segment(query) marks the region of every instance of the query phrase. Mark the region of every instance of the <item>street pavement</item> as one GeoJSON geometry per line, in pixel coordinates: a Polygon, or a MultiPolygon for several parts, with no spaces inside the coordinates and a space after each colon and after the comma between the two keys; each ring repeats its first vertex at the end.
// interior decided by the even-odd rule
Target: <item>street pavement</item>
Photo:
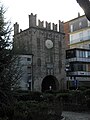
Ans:
{"type": "Polygon", "coordinates": [[[90,120],[90,113],[86,113],[82,112],[83,113],[72,112],[64,111],[63,110],[62,115],[64,118],[63,120],[90,120]]]}

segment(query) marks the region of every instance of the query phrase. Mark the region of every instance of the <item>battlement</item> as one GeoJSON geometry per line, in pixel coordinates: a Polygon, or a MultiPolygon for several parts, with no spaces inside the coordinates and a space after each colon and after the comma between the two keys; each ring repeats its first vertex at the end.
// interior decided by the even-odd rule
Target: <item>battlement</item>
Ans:
{"type": "Polygon", "coordinates": [[[32,12],[30,16],[29,14],[29,27],[36,27],[36,25],[37,15],[35,14],[34,16],[32,12]]]}
{"type": "Polygon", "coordinates": [[[42,21],[38,20],[38,27],[43,28],[44,28],[44,21],[42,21]]]}
{"type": "MultiPolygon", "coordinates": [[[[59,32],[63,32],[62,33],[64,32],[63,24],[64,23],[59,20],[59,24],[55,24],[50,22],[44,21],[46,22],[38,20],[38,26],[37,23],[37,15],[35,14],[34,16],[32,12],[30,16],[29,14],[29,28],[32,27],[42,28],[47,30],[51,30],[59,32]]],[[[16,22],[14,25],[14,34],[18,34],[19,32],[19,24],[16,22]]],[[[22,31],[20,28],[20,33],[22,31]]]]}
{"type": "Polygon", "coordinates": [[[29,14],[29,27],[34,27],[43,28],[49,30],[57,31],[58,32],[63,32],[64,28],[63,30],[63,21],[62,23],[59,19],[59,24],[55,24],[50,22],[44,21],[46,22],[38,20],[38,25],[36,24],[37,20],[37,15],[35,14],[34,16],[32,12],[30,16],[29,14]],[[45,22],[45,27],[44,25],[45,22]]]}
{"type": "Polygon", "coordinates": [[[36,24],[37,20],[37,15],[33,15],[33,14],[32,12],[30,16],[29,14],[29,27],[33,27],[44,28],[48,30],[51,30],[59,32],[63,32],[63,21],[62,23],[59,19],[59,24],[60,25],[56,24],[50,22],[44,21],[46,22],[38,20],[38,25],[36,24]],[[45,22],[45,27],[44,25],[45,22]]]}
{"type": "Polygon", "coordinates": [[[14,35],[19,33],[19,24],[16,22],[14,25],[14,35]]]}

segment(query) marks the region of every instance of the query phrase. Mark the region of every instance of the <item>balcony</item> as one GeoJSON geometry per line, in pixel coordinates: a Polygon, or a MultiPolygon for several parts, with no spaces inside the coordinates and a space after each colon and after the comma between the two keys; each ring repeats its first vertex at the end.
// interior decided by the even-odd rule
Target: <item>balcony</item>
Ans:
{"type": "Polygon", "coordinates": [[[80,58],[74,57],[76,58],[71,58],[66,61],[71,62],[85,62],[88,63],[86,62],[90,63],[90,58],[80,58]]]}
{"type": "Polygon", "coordinates": [[[90,72],[82,71],[75,71],[73,72],[68,72],[68,75],[66,76],[73,76],[82,77],[80,76],[84,77],[87,76],[85,77],[90,77],[90,72]]]}
{"type": "Polygon", "coordinates": [[[86,37],[81,38],[83,39],[80,38],[72,40],[70,40],[70,44],[73,44],[86,41],[89,40],[90,40],[90,36],[86,36],[86,37]]]}

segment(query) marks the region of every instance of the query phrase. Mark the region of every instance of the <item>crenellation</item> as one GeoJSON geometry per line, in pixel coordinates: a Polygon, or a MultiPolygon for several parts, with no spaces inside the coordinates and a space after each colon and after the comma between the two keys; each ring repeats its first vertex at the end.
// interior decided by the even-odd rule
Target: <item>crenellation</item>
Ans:
{"type": "MultiPolygon", "coordinates": [[[[32,12],[29,16],[29,28],[32,27],[44,28],[44,29],[56,31],[58,32],[62,32],[63,34],[64,31],[63,24],[64,23],[59,20],[59,24],[57,24],[49,22],[46,21],[45,23],[45,27],[44,25],[44,21],[38,20],[38,26],[37,23],[37,15],[35,14],[34,16],[33,14],[32,12]],[[51,24],[52,24],[52,25],[51,26],[51,24]]],[[[19,32],[19,24],[16,22],[14,25],[14,34],[20,33],[19,32]]],[[[22,32],[21,28],[20,31],[21,32],[22,32]]]]}
{"type": "Polygon", "coordinates": [[[62,23],[59,19],[59,32],[64,32],[64,30],[63,21],[62,23]]]}
{"type": "Polygon", "coordinates": [[[16,22],[14,25],[14,35],[19,33],[19,24],[16,22]]]}
{"type": "Polygon", "coordinates": [[[22,32],[22,29],[20,29],[20,32],[22,32]]]}
{"type": "Polygon", "coordinates": [[[44,21],[42,21],[38,20],[38,27],[43,28],[44,26],[44,21]]]}
{"type": "Polygon", "coordinates": [[[46,29],[51,30],[51,23],[48,23],[46,20],[45,24],[46,22],[46,29]]]}
{"type": "Polygon", "coordinates": [[[29,27],[36,27],[37,15],[35,14],[34,16],[32,12],[30,16],[29,14],[29,27]]]}
{"type": "Polygon", "coordinates": [[[57,24],[52,23],[52,25],[53,31],[57,31],[57,24]]]}
{"type": "Polygon", "coordinates": [[[48,27],[51,31],[51,23],[48,23],[48,27]]]}

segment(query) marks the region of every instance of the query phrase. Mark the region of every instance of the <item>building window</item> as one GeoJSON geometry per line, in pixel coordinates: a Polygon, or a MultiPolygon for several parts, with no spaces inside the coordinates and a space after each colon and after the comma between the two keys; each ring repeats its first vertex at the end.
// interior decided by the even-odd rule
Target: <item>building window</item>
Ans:
{"type": "Polygon", "coordinates": [[[28,90],[31,90],[31,82],[29,82],[28,85],[28,90]]]}
{"type": "Polygon", "coordinates": [[[86,59],[88,56],[88,51],[86,51],[86,59]]]}
{"type": "Polygon", "coordinates": [[[47,74],[50,75],[50,69],[48,67],[47,72],[47,74]]]}
{"type": "Polygon", "coordinates": [[[48,55],[46,58],[46,62],[48,62],[49,64],[50,60],[50,56],[48,55]]]}
{"type": "Polygon", "coordinates": [[[78,71],[86,71],[86,65],[84,64],[78,64],[78,71]]]}
{"type": "Polygon", "coordinates": [[[86,52],[84,51],[79,51],[79,57],[81,58],[85,58],[86,56],[86,52]]]}
{"type": "Polygon", "coordinates": [[[89,45],[89,50],[90,48],[90,43],[89,45]]]}
{"type": "Polygon", "coordinates": [[[88,56],[90,59],[90,51],[88,51],[88,56]]]}
{"type": "Polygon", "coordinates": [[[83,39],[83,33],[79,33],[79,38],[81,42],[83,39]]]}
{"type": "Polygon", "coordinates": [[[51,69],[51,75],[53,75],[53,69],[51,69]]]}
{"type": "Polygon", "coordinates": [[[41,59],[39,57],[37,60],[37,65],[40,66],[41,66],[41,59]]]}
{"type": "Polygon", "coordinates": [[[32,69],[30,65],[30,68],[28,65],[27,70],[28,74],[31,74],[32,73],[32,69]]]}
{"type": "Polygon", "coordinates": [[[59,60],[59,66],[58,64],[59,68],[59,72],[61,73],[62,64],[62,60],[59,60]]]}
{"type": "Polygon", "coordinates": [[[66,56],[67,60],[68,58],[72,58],[76,57],[76,51],[74,50],[72,51],[66,51],[66,56]]]}
{"type": "Polygon", "coordinates": [[[70,64],[69,69],[70,71],[70,68],[72,72],[75,71],[76,71],[76,65],[72,64],[70,64]]]}
{"type": "Polygon", "coordinates": [[[90,72],[90,64],[88,64],[88,72],[90,72]]]}
{"type": "Polygon", "coordinates": [[[82,22],[79,22],[79,28],[82,28],[82,22]]]}
{"type": "Polygon", "coordinates": [[[73,25],[70,26],[70,31],[73,32],[73,25]]]}
{"type": "Polygon", "coordinates": [[[74,43],[73,42],[73,37],[74,36],[70,35],[70,44],[74,43]]]}
{"type": "Polygon", "coordinates": [[[60,40],[59,42],[58,45],[59,43],[59,48],[63,47],[62,46],[62,44],[60,40]]]}
{"type": "Polygon", "coordinates": [[[40,38],[37,38],[37,48],[40,49],[40,38]]]}
{"type": "Polygon", "coordinates": [[[31,82],[32,77],[30,76],[32,75],[28,76],[28,82],[31,82]]]}
{"type": "Polygon", "coordinates": [[[87,39],[90,39],[90,30],[88,30],[87,33],[87,39]]]}
{"type": "Polygon", "coordinates": [[[88,27],[90,26],[90,21],[88,20],[87,19],[88,27]]]}
{"type": "Polygon", "coordinates": [[[82,51],[79,51],[79,57],[82,58],[83,54],[82,56],[82,51]]]}
{"type": "Polygon", "coordinates": [[[31,61],[31,58],[27,58],[27,61],[31,61]]]}
{"type": "Polygon", "coordinates": [[[71,65],[71,69],[72,73],[74,71],[87,71],[87,64],[77,63],[75,64],[71,64],[70,67],[71,65]]]}

